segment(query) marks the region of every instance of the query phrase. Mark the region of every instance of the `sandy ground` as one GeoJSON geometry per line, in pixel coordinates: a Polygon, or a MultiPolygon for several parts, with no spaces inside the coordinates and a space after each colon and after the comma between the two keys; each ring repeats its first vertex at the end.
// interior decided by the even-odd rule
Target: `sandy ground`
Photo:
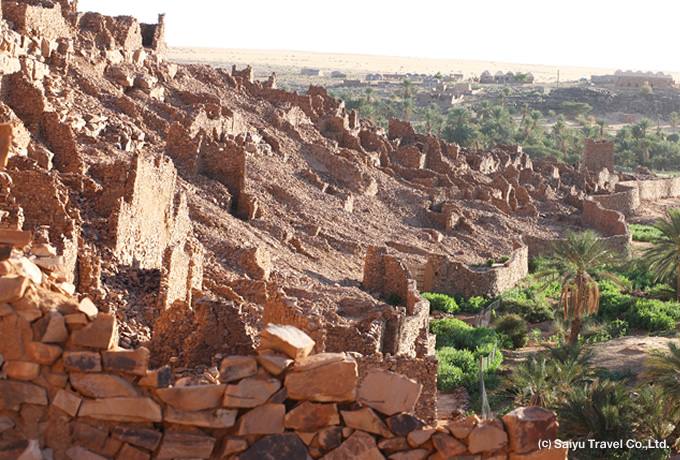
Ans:
{"type": "MultiPolygon", "coordinates": [[[[248,64],[252,65],[257,76],[265,75],[272,72],[291,72],[305,67],[322,69],[327,75],[336,70],[347,73],[349,78],[363,78],[368,73],[415,73],[433,74],[439,72],[443,74],[456,73],[463,73],[465,79],[479,75],[486,69],[493,73],[497,71],[532,72],[537,82],[556,83],[558,73],[561,82],[574,81],[584,78],[590,78],[591,74],[611,74],[618,69],[557,66],[549,66],[533,64],[522,64],[493,61],[483,61],[431,59],[404,57],[323,53],[296,51],[202,48],[172,47],[169,52],[169,60],[185,63],[194,62],[230,67],[235,63],[239,68],[248,64]]],[[[673,75],[676,80],[680,80],[680,74],[673,75]]]]}

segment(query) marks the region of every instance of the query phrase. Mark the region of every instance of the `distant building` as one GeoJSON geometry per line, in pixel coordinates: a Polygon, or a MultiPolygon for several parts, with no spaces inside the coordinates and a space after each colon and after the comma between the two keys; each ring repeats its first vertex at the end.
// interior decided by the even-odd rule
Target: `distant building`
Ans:
{"type": "Polygon", "coordinates": [[[511,71],[506,72],[498,71],[493,75],[487,70],[480,75],[479,82],[483,84],[508,84],[512,83],[519,84],[533,84],[535,79],[533,74],[530,71],[525,74],[519,72],[516,74],[511,71]],[[526,75],[526,78],[518,79],[522,75],[526,75]]]}
{"type": "Polygon", "coordinates": [[[383,80],[383,76],[380,74],[369,74],[366,76],[366,80],[369,81],[381,81],[383,80]]]}
{"type": "Polygon", "coordinates": [[[301,71],[301,75],[308,76],[322,76],[323,74],[321,70],[317,69],[307,68],[303,68],[301,71]]]}
{"type": "Polygon", "coordinates": [[[346,74],[339,71],[334,71],[330,74],[331,78],[346,78],[347,76],[346,74]]]}
{"type": "Polygon", "coordinates": [[[396,73],[398,74],[382,74],[383,80],[398,81],[402,81],[406,79],[407,79],[407,74],[400,74],[396,73]]]}
{"type": "Polygon", "coordinates": [[[645,85],[648,85],[653,88],[670,88],[674,85],[674,81],[671,75],[665,74],[662,72],[652,73],[654,72],[648,72],[644,73],[640,71],[635,72],[629,71],[624,72],[619,70],[617,70],[614,75],[616,77],[615,86],[618,88],[640,88],[645,85]]]}
{"type": "Polygon", "coordinates": [[[481,74],[479,82],[483,84],[487,84],[494,83],[494,78],[492,74],[487,70],[486,70],[481,74]]]}
{"type": "Polygon", "coordinates": [[[360,87],[366,85],[359,80],[347,80],[347,79],[343,81],[343,86],[348,87],[360,87]]]}

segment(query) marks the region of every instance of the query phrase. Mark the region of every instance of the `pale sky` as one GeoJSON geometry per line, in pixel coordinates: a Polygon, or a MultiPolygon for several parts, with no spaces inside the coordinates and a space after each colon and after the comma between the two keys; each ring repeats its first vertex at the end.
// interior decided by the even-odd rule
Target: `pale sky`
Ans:
{"type": "Polygon", "coordinates": [[[649,0],[633,3],[617,0],[569,0],[562,2],[539,0],[510,1],[504,0],[471,1],[441,0],[421,0],[416,2],[355,0],[323,1],[301,0],[272,0],[238,1],[194,0],[180,2],[175,0],[79,0],[80,11],[96,11],[109,15],[133,15],[143,22],[156,23],[158,13],[166,13],[166,40],[170,46],[293,50],[449,59],[464,59],[518,63],[613,68],[650,71],[680,71],[679,40],[680,3],[666,0],[649,0]]]}

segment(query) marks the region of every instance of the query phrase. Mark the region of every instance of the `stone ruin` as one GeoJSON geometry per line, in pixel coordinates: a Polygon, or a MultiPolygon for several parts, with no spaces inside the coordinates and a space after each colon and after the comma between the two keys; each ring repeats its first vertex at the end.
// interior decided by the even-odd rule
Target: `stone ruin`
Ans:
{"type": "Polygon", "coordinates": [[[262,361],[263,337],[271,327],[291,327],[314,342],[315,356],[352,369],[348,378],[361,394],[362,383],[378,374],[420,389],[403,413],[412,429],[393,431],[389,414],[349,397],[340,401],[312,401],[308,404],[338,403],[343,422],[328,404],[329,423],[297,430],[304,450],[314,457],[342,458],[347,449],[364,448],[373,455],[419,455],[447,456],[459,451],[477,455],[533,455],[534,444],[518,445],[510,422],[457,421],[461,430],[424,428],[413,416],[434,427],[437,420],[435,339],[429,332],[428,302],[418,292],[427,289],[453,294],[495,295],[517,283],[526,273],[528,259],[546,250],[563,229],[595,227],[616,245],[631,240],[624,215],[648,197],[676,194],[676,182],[631,177],[562,164],[553,159],[531,160],[519,146],[499,146],[489,151],[470,150],[429,135],[417,134],[410,123],[391,119],[387,133],[349,111],[320,87],[311,86],[305,95],[277,89],[276,75],[259,82],[252,68],[225,70],[199,65],[176,65],[166,60],[163,15],[157,25],[140,24],[136,19],[78,12],[76,2],[2,2],[3,18],[0,30],[0,262],[5,289],[0,291],[0,328],[22,333],[0,337],[1,390],[0,395],[0,454],[38,458],[38,450],[52,452],[55,458],[180,458],[195,441],[192,458],[261,458],[261,450],[299,444],[278,424],[272,433],[239,432],[248,420],[274,422],[294,412],[296,397],[280,392],[303,356],[271,358],[288,369],[276,375],[262,361]],[[252,407],[236,408],[222,404],[228,387],[267,396],[252,407]],[[221,366],[236,354],[252,374],[221,383],[221,366]],[[183,393],[215,398],[208,406],[182,404],[183,393]],[[494,447],[480,451],[473,432],[494,438],[494,447]],[[491,268],[479,267],[485,259],[507,257],[507,263],[491,268]],[[124,364],[112,364],[110,356],[125,356],[124,364]],[[150,416],[137,420],[131,407],[150,416]],[[83,380],[96,382],[97,389],[87,388],[83,380]]]}

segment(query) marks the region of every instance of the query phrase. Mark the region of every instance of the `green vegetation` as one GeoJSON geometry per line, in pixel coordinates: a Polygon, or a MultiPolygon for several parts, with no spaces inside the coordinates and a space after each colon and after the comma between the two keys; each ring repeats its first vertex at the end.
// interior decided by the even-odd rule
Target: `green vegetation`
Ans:
{"type": "Polygon", "coordinates": [[[592,110],[592,106],[586,103],[573,102],[565,101],[562,105],[562,110],[565,116],[571,119],[575,119],[579,116],[583,116],[592,110]]]}
{"type": "Polygon", "coordinates": [[[520,348],[525,345],[528,333],[526,321],[516,314],[507,314],[498,318],[495,323],[495,331],[500,334],[504,334],[508,336],[512,342],[513,348],[520,348]]]}
{"type": "Polygon", "coordinates": [[[654,241],[654,246],[644,252],[644,258],[648,261],[650,270],[654,273],[654,281],[670,281],[675,274],[676,294],[676,299],[680,302],[680,209],[672,209],[668,211],[668,219],[658,219],[654,226],[662,235],[654,241]]]}
{"type": "Polygon", "coordinates": [[[485,264],[487,267],[491,267],[496,263],[495,259],[491,258],[490,258],[486,260],[485,264]]]}
{"type": "MultiPolygon", "coordinates": [[[[498,337],[493,329],[484,327],[473,327],[457,319],[448,318],[430,321],[430,331],[437,336],[436,348],[440,366],[438,373],[438,388],[442,391],[450,391],[462,385],[472,392],[478,391],[478,376],[479,356],[485,357],[492,355],[497,346],[498,337]]],[[[496,350],[494,358],[484,372],[485,383],[488,388],[495,388],[499,382],[495,372],[499,369],[503,358],[501,352],[496,350]]]]}
{"type": "Polygon", "coordinates": [[[387,303],[390,305],[395,306],[400,305],[402,304],[402,300],[401,296],[397,293],[393,291],[388,295],[387,299],[387,303]]]}
{"type": "Polygon", "coordinates": [[[583,316],[597,313],[599,306],[600,291],[594,275],[619,283],[618,275],[608,270],[609,266],[617,262],[619,258],[617,253],[603,244],[595,232],[589,231],[578,233],[567,231],[565,240],[556,240],[553,246],[552,259],[550,259],[548,269],[544,276],[551,274],[558,274],[561,279],[560,283],[562,287],[559,303],[565,319],[571,319],[571,330],[568,343],[573,344],[577,342],[583,316]]]}
{"type": "Polygon", "coordinates": [[[643,242],[654,242],[663,235],[659,230],[652,226],[639,224],[629,224],[629,227],[632,233],[633,240],[643,242]]]}
{"type": "Polygon", "coordinates": [[[434,310],[438,310],[447,313],[451,314],[455,314],[459,312],[459,307],[454,299],[444,294],[435,293],[431,292],[425,292],[420,294],[430,302],[430,313],[434,310]]]}

